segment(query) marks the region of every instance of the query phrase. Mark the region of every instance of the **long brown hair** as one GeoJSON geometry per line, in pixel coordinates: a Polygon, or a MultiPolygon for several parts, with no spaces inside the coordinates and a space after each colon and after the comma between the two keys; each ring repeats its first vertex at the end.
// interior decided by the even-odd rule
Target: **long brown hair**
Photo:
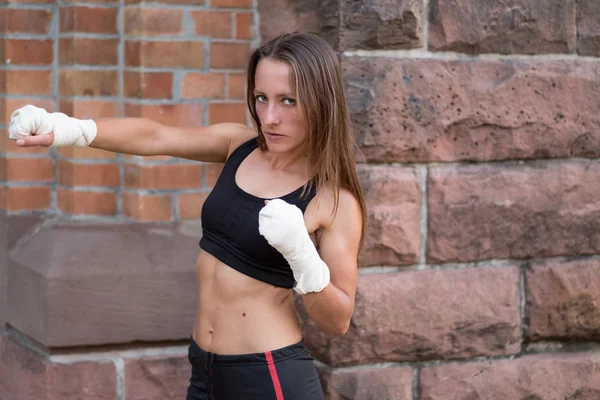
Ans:
{"type": "Polygon", "coordinates": [[[354,155],[355,144],[350,125],[349,115],[339,61],[336,54],[326,41],[316,35],[296,32],[282,35],[255,48],[250,54],[247,72],[247,103],[258,133],[258,139],[261,150],[267,150],[267,145],[256,110],[254,94],[256,70],[259,62],[266,58],[287,63],[291,67],[292,82],[296,95],[298,105],[308,131],[308,157],[314,178],[306,185],[315,185],[319,191],[328,185],[333,191],[334,201],[336,214],[339,201],[339,189],[343,188],[351,192],[359,202],[362,214],[362,228],[360,248],[363,246],[367,228],[367,218],[366,205],[358,177],[354,155]]]}

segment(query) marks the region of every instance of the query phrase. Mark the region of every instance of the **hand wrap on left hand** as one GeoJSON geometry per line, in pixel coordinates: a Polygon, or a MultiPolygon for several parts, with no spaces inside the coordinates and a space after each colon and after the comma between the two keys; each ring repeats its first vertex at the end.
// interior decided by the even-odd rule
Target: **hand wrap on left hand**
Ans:
{"type": "Polygon", "coordinates": [[[295,291],[300,294],[305,294],[309,292],[319,292],[329,284],[330,278],[329,268],[320,257],[309,235],[305,225],[302,211],[297,207],[279,199],[269,201],[259,214],[259,232],[268,242],[272,246],[280,252],[289,263],[296,281],[295,291]]]}

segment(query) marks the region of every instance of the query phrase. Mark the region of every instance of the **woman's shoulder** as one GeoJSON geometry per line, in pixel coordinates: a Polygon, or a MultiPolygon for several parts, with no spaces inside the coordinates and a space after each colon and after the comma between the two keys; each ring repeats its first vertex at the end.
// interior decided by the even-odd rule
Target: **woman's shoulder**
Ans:
{"type": "Polygon", "coordinates": [[[360,204],[358,200],[350,190],[342,187],[336,189],[331,186],[326,184],[323,188],[319,189],[314,198],[323,226],[331,226],[334,222],[346,219],[350,219],[361,218],[361,213],[360,204]]]}
{"type": "Polygon", "coordinates": [[[237,148],[253,139],[257,138],[257,133],[254,127],[249,126],[241,124],[230,124],[230,130],[231,128],[230,137],[230,143],[228,157],[234,152],[237,148]]]}

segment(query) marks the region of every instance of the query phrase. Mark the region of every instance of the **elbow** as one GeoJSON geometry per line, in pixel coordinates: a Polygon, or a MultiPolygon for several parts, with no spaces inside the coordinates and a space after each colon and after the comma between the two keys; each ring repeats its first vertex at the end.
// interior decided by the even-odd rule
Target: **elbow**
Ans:
{"type": "Polygon", "coordinates": [[[332,324],[328,326],[326,330],[324,330],[325,334],[330,338],[334,338],[344,336],[348,331],[350,327],[350,319],[342,321],[338,323],[332,324]]]}

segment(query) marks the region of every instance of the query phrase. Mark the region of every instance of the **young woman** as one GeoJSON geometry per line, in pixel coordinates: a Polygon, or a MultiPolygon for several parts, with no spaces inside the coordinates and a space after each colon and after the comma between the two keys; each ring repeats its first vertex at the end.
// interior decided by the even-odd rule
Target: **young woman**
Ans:
{"type": "Polygon", "coordinates": [[[81,120],[27,105],[13,113],[8,135],[20,146],[89,146],[115,152],[146,156],[165,155],[207,162],[224,162],[224,168],[215,186],[203,205],[202,218],[203,234],[196,266],[198,290],[197,311],[189,348],[189,358],[192,369],[187,399],[323,399],[323,394],[313,361],[304,344],[291,289],[302,295],[308,314],[325,333],[331,336],[343,335],[348,329],[354,306],[358,255],[366,231],[366,209],[354,162],[354,147],[339,64],[335,52],[319,37],[302,33],[283,35],[254,49],[249,57],[247,102],[255,127],[226,123],[199,128],[168,127],[146,119],[116,118],[81,120]]]}

